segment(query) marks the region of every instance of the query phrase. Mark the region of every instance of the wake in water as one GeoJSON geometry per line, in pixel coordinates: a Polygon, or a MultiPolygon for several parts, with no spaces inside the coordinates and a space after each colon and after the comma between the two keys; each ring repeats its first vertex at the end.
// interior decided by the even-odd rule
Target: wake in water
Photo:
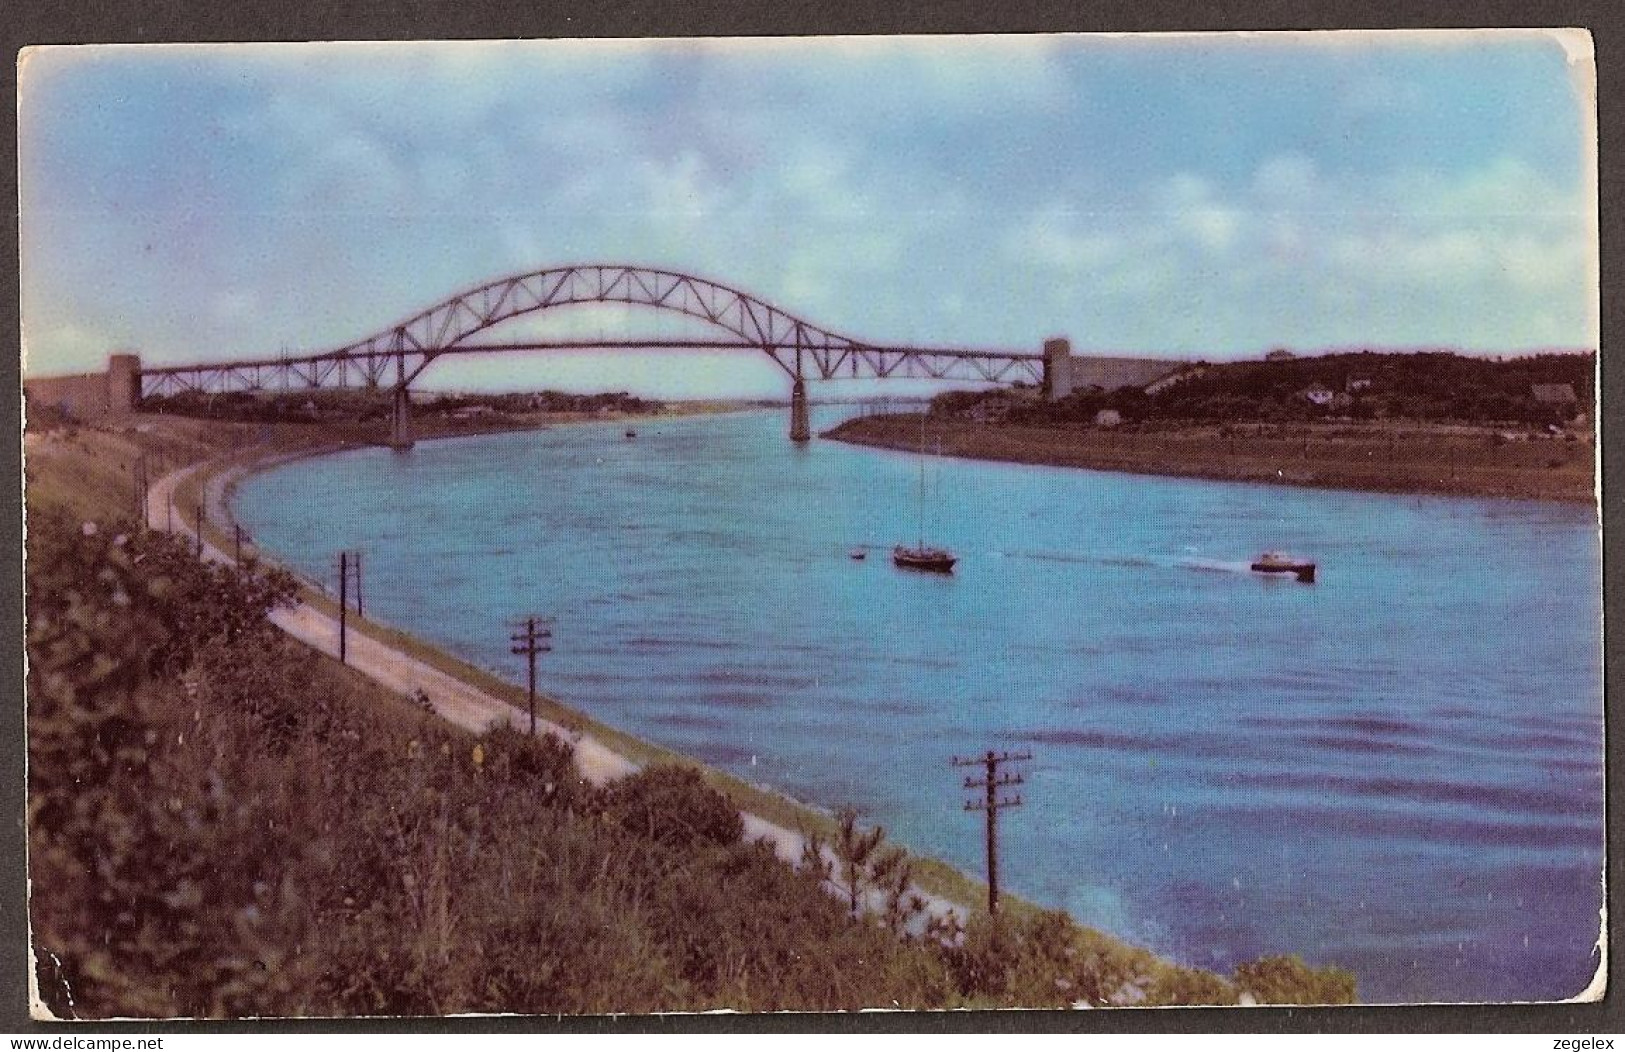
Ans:
{"type": "Polygon", "coordinates": [[[987,553],[990,557],[1024,559],[1041,562],[1138,568],[1175,569],[1191,569],[1208,572],[1252,575],[1252,559],[1224,560],[1204,557],[1140,554],[1043,551],[995,551],[987,553]]]}

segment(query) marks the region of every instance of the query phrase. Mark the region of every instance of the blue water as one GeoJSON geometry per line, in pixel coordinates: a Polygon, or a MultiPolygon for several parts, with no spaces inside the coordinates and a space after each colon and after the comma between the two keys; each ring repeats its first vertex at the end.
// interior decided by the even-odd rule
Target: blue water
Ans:
{"type": "Polygon", "coordinates": [[[1023,806],[1001,816],[1001,883],[1012,891],[1183,962],[1227,971],[1237,962],[1281,951],[1353,969],[1366,1002],[1538,1000],[1575,996],[1593,976],[1604,863],[1599,536],[1591,510],[1564,504],[1371,495],[926,458],[927,535],[962,556],[952,578],[904,572],[889,564],[889,546],[918,534],[919,457],[819,441],[793,448],[780,412],[641,423],[633,441],[616,424],[422,443],[408,455],[368,449],[287,465],[244,483],[236,511],[262,545],[311,577],[329,577],[337,549],[365,549],[367,611],[522,683],[506,622],[532,613],[556,616],[555,650],[540,662],[539,687],[604,721],[825,808],[852,802],[909,848],[981,872],[983,836],[948,758],[991,748],[1031,750],[1023,806]],[[1312,554],[1321,564],[1318,584],[1258,578],[1245,564],[1264,547],[1312,554]]]}

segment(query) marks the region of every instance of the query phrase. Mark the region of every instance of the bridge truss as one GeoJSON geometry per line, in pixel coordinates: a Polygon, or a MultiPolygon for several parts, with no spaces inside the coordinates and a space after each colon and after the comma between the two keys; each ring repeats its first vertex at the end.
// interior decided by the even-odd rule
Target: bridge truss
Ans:
{"type": "Polygon", "coordinates": [[[1034,352],[875,344],[852,339],[802,320],[746,292],[694,275],[647,267],[597,264],[551,268],[501,279],[458,294],[370,337],[316,354],[140,369],[140,391],[142,398],[182,394],[388,387],[396,394],[396,444],[410,444],[404,424],[409,386],[437,359],[450,355],[557,350],[714,349],[755,350],[766,354],[793,380],[793,417],[796,399],[804,402],[804,381],[895,377],[1041,383],[1046,379],[1044,355],[1034,352]],[[608,340],[567,340],[484,343],[473,338],[511,319],[561,306],[592,303],[637,305],[684,315],[720,331],[718,339],[608,340]]]}

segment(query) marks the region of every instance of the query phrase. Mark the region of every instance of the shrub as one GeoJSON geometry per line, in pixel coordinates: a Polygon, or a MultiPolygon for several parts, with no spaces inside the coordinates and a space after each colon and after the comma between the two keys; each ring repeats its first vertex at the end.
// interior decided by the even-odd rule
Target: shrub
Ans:
{"type": "Polygon", "coordinates": [[[1261,1003],[1304,1005],[1353,1003],[1356,995],[1356,980],[1352,973],[1336,967],[1312,968],[1295,954],[1262,958],[1235,968],[1235,983],[1261,1003]]]}
{"type": "Polygon", "coordinates": [[[605,811],[611,819],[625,829],[655,842],[678,847],[704,844],[726,846],[738,843],[743,835],[743,821],[738,811],[723,794],[708,785],[696,769],[674,765],[657,765],[646,768],[611,785],[605,799],[605,811]]]}

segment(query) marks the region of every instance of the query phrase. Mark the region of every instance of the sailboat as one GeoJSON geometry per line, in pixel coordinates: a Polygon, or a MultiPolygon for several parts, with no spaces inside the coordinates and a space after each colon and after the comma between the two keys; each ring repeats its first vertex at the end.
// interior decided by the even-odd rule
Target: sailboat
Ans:
{"type": "Polygon", "coordinates": [[[926,414],[922,414],[921,428],[919,519],[919,535],[917,545],[912,547],[900,544],[893,548],[893,560],[895,565],[901,568],[939,573],[951,573],[957,559],[952,553],[943,548],[926,545],[923,538],[924,531],[925,473],[924,446],[926,414]]]}

